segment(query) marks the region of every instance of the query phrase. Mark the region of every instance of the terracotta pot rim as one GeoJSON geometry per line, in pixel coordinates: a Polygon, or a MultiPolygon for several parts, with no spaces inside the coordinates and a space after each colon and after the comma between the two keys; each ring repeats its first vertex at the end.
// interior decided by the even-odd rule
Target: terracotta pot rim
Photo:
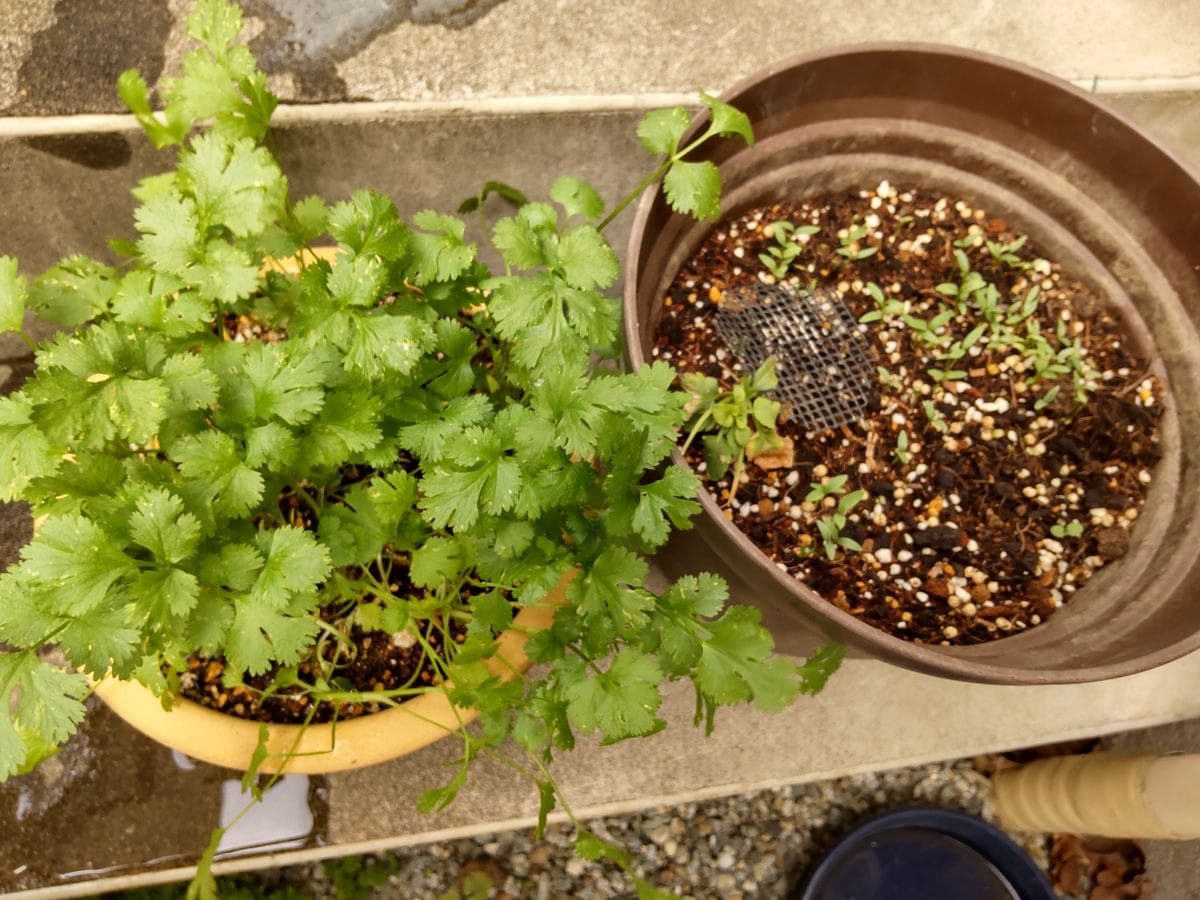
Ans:
{"type": "MultiPolygon", "coordinates": [[[[373,765],[415,752],[473,721],[479,715],[477,710],[454,707],[443,690],[434,690],[405,701],[401,706],[339,722],[307,725],[269,724],[268,757],[261,767],[263,773],[323,774],[373,765]]],[[[141,682],[105,678],[96,684],[95,692],[115,714],[153,740],[196,760],[244,772],[257,745],[261,723],[224,713],[178,696],[172,697],[172,710],[164,710],[158,697],[141,682]]],[[[540,605],[521,608],[514,620],[513,627],[497,636],[497,654],[486,662],[493,673],[504,682],[527,670],[531,664],[523,649],[530,634],[551,626],[556,609],[564,601],[562,584],[540,605]]]]}

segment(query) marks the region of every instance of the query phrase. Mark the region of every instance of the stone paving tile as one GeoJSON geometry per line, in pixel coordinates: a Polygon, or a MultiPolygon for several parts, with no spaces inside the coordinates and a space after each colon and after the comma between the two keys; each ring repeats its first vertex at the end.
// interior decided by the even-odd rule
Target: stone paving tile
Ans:
{"type": "MultiPolygon", "coordinates": [[[[761,0],[732,6],[723,0],[614,0],[601,4],[582,0],[372,0],[243,0],[253,47],[283,98],[300,102],[336,100],[469,100],[483,97],[635,93],[722,88],[771,61],[838,45],[881,40],[933,41],[1009,56],[1071,79],[1138,83],[1190,78],[1200,84],[1200,22],[1188,4],[1162,0],[1131,4],[1014,0],[1001,4],[952,0],[927,0],[914,15],[913,7],[888,0],[860,0],[851,10],[835,5],[808,4],[799,9],[792,0],[761,0]]],[[[161,72],[175,70],[186,43],[181,26],[188,0],[7,0],[0,12],[0,112],[19,114],[120,111],[112,82],[123,69],[136,65],[153,84],[161,72]]]]}

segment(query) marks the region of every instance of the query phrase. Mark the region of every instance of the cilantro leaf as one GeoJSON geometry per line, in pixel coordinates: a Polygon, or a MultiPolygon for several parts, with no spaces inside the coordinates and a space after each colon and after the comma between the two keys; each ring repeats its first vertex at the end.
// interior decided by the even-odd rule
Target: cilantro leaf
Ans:
{"type": "Polygon", "coordinates": [[[559,264],[565,281],[574,288],[589,289],[594,286],[603,289],[610,287],[619,275],[620,267],[615,253],[597,229],[591,225],[582,225],[567,231],[561,236],[558,247],[559,264]]]}
{"type": "Polygon", "coordinates": [[[67,258],[34,279],[28,290],[27,305],[45,320],[68,327],[74,327],[88,321],[108,308],[115,291],[115,273],[113,269],[98,262],[76,255],[67,258]]]}
{"type": "Polygon", "coordinates": [[[325,359],[321,354],[303,352],[292,346],[285,350],[276,344],[255,344],[251,345],[225,345],[231,348],[225,360],[213,362],[228,365],[227,373],[221,380],[221,399],[223,410],[239,422],[279,420],[291,426],[305,424],[321,411],[327,399],[324,387],[330,373],[325,359]]]}
{"type": "Polygon", "coordinates": [[[707,572],[696,575],[681,576],[662,596],[661,600],[675,614],[690,618],[714,616],[724,608],[729,596],[728,587],[720,577],[707,572]]]}
{"type": "Polygon", "coordinates": [[[34,581],[48,609],[74,616],[84,615],[104,602],[114,584],[135,571],[134,563],[121,550],[117,543],[98,525],[80,514],[48,518],[40,527],[32,543],[22,550],[23,569],[34,581]]]}
{"type": "Polygon", "coordinates": [[[816,649],[799,668],[801,680],[800,692],[806,694],[816,694],[822,690],[830,677],[840,666],[845,653],[845,647],[831,642],[816,649]]]}
{"type": "Polygon", "coordinates": [[[666,725],[656,714],[662,699],[658,687],[663,679],[663,673],[654,658],[627,647],[615,655],[607,671],[599,675],[579,677],[568,684],[565,690],[568,706],[567,712],[572,722],[585,734],[599,730],[607,742],[652,734],[666,725]]]}
{"type": "Polygon", "coordinates": [[[136,229],[144,236],[138,241],[139,250],[145,260],[156,269],[167,273],[181,275],[192,265],[198,254],[199,234],[199,220],[195,201],[179,193],[176,188],[149,197],[134,213],[136,229]]]}
{"type": "Polygon", "coordinates": [[[189,558],[196,550],[201,534],[201,526],[196,517],[186,512],[182,501],[164,488],[152,488],[144,491],[137,500],[135,511],[129,516],[129,531],[134,542],[149,550],[159,562],[175,565],[189,558]]]}
{"type": "MultiPolygon", "coordinates": [[[[138,575],[130,586],[130,595],[134,598],[136,614],[140,615],[144,627],[156,627],[172,621],[172,617],[183,617],[196,606],[200,593],[200,582],[194,574],[176,567],[171,566],[163,568],[155,568],[138,575]]],[[[74,654],[70,657],[78,662],[74,654]]]]}
{"type": "Polygon", "coordinates": [[[318,237],[330,226],[331,235],[333,226],[329,225],[331,212],[320,197],[314,196],[309,196],[295,203],[290,212],[295,231],[295,237],[302,243],[307,243],[318,237]]]}
{"type": "Polygon", "coordinates": [[[499,334],[513,343],[512,354],[517,363],[529,369],[579,368],[574,361],[586,362],[590,348],[607,349],[613,345],[620,313],[614,301],[592,291],[574,288],[555,275],[545,273],[518,278],[494,279],[494,291],[489,304],[499,334]]]}
{"type": "Polygon", "coordinates": [[[209,584],[224,587],[241,592],[248,591],[256,584],[259,572],[265,563],[257,549],[247,544],[226,544],[216,553],[205,558],[202,562],[200,570],[201,577],[209,584]]]}
{"type": "Polygon", "coordinates": [[[264,484],[262,476],[243,462],[232,436],[214,431],[206,431],[199,434],[183,436],[172,445],[168,456],[179,464],[181,473],[204,495],[210,499],[216,512],[231,516],[243,516],[261,500],[264,484]]]}
{"type": "Polygon", "coordinates": [[[0,260],[0,331],[19,331],[23,326],[27,289],[26,279],[18,274],[18,265],[16,260],[4,255],[0,260]]]}
{"type": "Polygon", "coordinates": [[[471,527],[478,518],[481,508],[492,514],[502,513],[514,505],[522,482],[520,465],[509,456],[509,450],[494,431],[473,427],[465,431],[465,445],[449,465],[432,467],[423,480],[424,495],[418,503],[427,520],[436,528],[450,527],[457,530],[471,527]]]}
{"type": "Polygon", "coordinates": [[[604,214],[604,201],[594,187],[584,181],[568,176],[559,176],[551,187],[550,194],[551,198],[563,207],[568,218],[575,215],[581,215],[588,219],[598,219],[604,214]]]}
{"type": "Polygon", "coordinates": [[[547,264],[550,260],[547,247],[553,234],[553,228],[537,227],[533,219],[533,213],[539,205],[529,204],[521,208],[516,216],[501,218],[494,226],[492,240],[493,246],[500,252],[505,264],[511,268],[524,269],[533,269],[547,264]]]}
{"type": "Polygon", "coordinates": [[[381,399],[364,392],[338,391],[330,392],[319,416],[311,422],[301,438],[299,455],[313,466],[332,466],[352,456],[375,448],[382,439],[379,423],[381,412],[381,399]]]}
{"type": "Polygon", "coordinates": [[[376,257],[343,255],[334,262],[327,279],[327,286],[332,300],[342,306],[351,306],[372,307],[381,299],[384,274],[383,268],[376,257]]]}
{"type": "Polygon", "coordinates": [[[426,210],[413,215],[413,224],[426,231],[411,233],[410,244],[413,255],[412,281],[421,287],[436,281],[450,281],[462,275],[474,261],[477,247],[464,241],[465,223],[455,218],[426,210]]]}
{"type": "Polygon", "coordinates": [[[19,395],[0,397],[0,499],[11,500],[19,496],[32,479],[52,475],[60,466],[61,458],[51,452],[51,446],[45,434],[32,422],[33,404],[26,396],[19,395]]]}
{"type": "Polygon", "coordinates": [[[44,742],[57,745],[65,740],[84,717],[82,698],[87,690],[87,683],[81,675],[65,672],[39,660],[33,652],[0,653],[0,708],[6,712],[0,716],[0,782],[15,773],[25,760],[28,746],[21,732],[38,736],[44,742]],[[12,700],[16,694],[15,708],[12,700]]]}
{"type": "Polygon", "coordinates": [[[673,108],[656,110],[646,113],[637,126],[637,134],[642,144],[649,153],[656,155],[673,155],[677,149],[679,141],[689,125],[691,117],[685,107],[679,106],[673,108]]]}
{"type": "Polygon", "coordinates": [[[423,353],[432,343],[432,331],[427,323],[407,314],[392,314],[385,310],[376,310],[369,314],[355,317],[351,320],[351,337],[344,349],[346,366],[359,370],[366,378],[373,379],[389,373],[408,374],[415,368],[423,353]]]}
{"type": "Polygon", "coordinates": [[[751,123],[746,114],[727,103],[702,91],[700,96],[703,103],[709,108],[711,121],[707,132],[711,134],[728,135],[735,135],[742,138],[748,146],[753,146],[755,141],[751,123]]]}
{"type": "Polygon", "coordinates": [[[715,164],[709,161],[697,162],[686,162],[678,161],[673,163],[664,177],[663,184],[667,199],[672,208],[678,212],[691,215],[703,220],[717,217],[720,213],[720,194],[721,186],[719,173],[715,164]]]}
{"type": "Polygon", "coordinates": [[[649,565],[639,555],[622,547],[610,546],[603,550],[596,560],[571,582],[567,590],[567,598],[575,605],[585,622],[593,622],[600,633],[606,630],[608,623],[620,634],[634,635],[648,623],[648,611],[653,607],[653,599],[643,588],[649,565]]]}
{"type": "Polygon", "coordinates": [[[619,376],[597,376],[589,379],[563,371],[546,373],[531,391],[532,407],[548,421],[554,423],[554,439],[556,444],[571,454],[590,458],[598,444],[601,432],[613,414],[623,415],[633,398],[632,392],[624,379],[619,376]]]}
{"type": "Polygon", "coordinates": [[[186,185],[196,204],[196,213],[202,223],[219,223],[235,235],[242,237],[261,231],[282,212],[284,197],[282,176],[278,166],[265,148],[258,147],[248,138],[232,141],[216,133],[199,135],[180,157],[179,170],[182,184],[186,185]]]}
{"type": "Polygon", "coordinates": [[[717,705],[726,705],[750,699],[763,711],[777,711],[786,707],[795,697],[800,687],[795,663],[784,657],[770,657],[774,641],[761,624],[758,610],[750,607],[734,606],[727,609],[721,617],[708,624],[713,636],[702,645],[701,656],[696,666],[695,682],[699,691],[717,705]]]}
{"type": "Polygon", "coordinates": [[[328,550],[319,544],[310,531],[291,526],[284,526],[258,534],[257,541],[264,560],[250,595],[256,600],[279,608],[294,594],[312,591],[331,573],[331,563],[328,550]]]}
{"type": "Polygon", "coordinates": [[[660,480],[640,486],[638,503],[632,517],[632,529],[651,546],[658,546],[665,542],[670,534],[671,526],[683,530],[691,527],[691,519],[701,508],[695,498],[700,488],[700,481],[692,472],[675,465],[669,465],[660,480]]]}
{"type": "Polygon", "coordinates": [[[394,204],[387,196],[373,191],[361,190],[353,193],[349,200],[338,203],[330,210],[328,226],[330,234],[345,248],[357,256],[376,257],[388,261],[401,259],[407,250],[409,230],[400,220],[394,204]]]}
{"type": "Polygon", "coordinates": [[[212,53],[219,56],[225,53],[239,34],[244,24],[240,7],[227,0],[197,0],[186,21],[186,28],[188,35],[208,46],[212,53]]]}
{"type": "Polygon", "coordinates": [[[434,536],[429,538],[412,553],[409,576],[415,586],[425,588],[435,588],[457,577],[463,569],[464,559],[462,547],[459,542],[450,537],[434,536]]]}
{"type": "Polygon", "coordinates": [[[56,640],[72,664],[98,678],[103,677],[111,669],[119,678],[129,675],[131,661],[136,661],[135,653],[141,633],[129,620],[128,609],[123,605],[108,604],[102,607],[91,610],[86,615],[70,619],[63,630],[56,636],[56,640]]]}
{"type": "Polygon", "coordinates": [[[318,630],[318,622],[311,616],[293,616],[281,611],[263,599],[247,598],[238,599],[225,647],[226,657],[233,671],[256,675],[267,671],[273,664],[290,665],[299,660],[309,647],[318,630]]]}
{"type": "Polygon", "coordinates": [[[264,425],[249,429],[246,433],[246,464],[252,468],[279,472],[284,471],[293,464],[298,452],[298,440],[294,432],[278,422],[270,422],[264,425]]]}
{"type": "Polygon", "coordinates": [[[259,282],[259,267],[243,250],[216,238],[204,244],[201,254],[194,265],[178,273],[187,283],[196,287],[202,297],[230,304],[249,296],[257,290],[259,282]]]}
{"type": "Polygon", "coordinates": [[[164,363],[160,375],[160,380],[167,390],[168,403],[176,411],[187,411],[209,407],[217,401],[219,388],[217,376],[205,366],[203,358],[195,354],[184,353],[169,357],[164,363]]]}
{"type": "Polygon", "coordinates": [[[702,621],[720,612],[728,598],[728,590],[723,580],[709,573],[703,573],[697,576],[683,576],[656,600],[656,627],[649,629],[649,635],[659,634],[657,646],[652,639],[646,649],[656,650],[668,674],[674,677],[688,674],[701,656],[701,641],[710,635],[702,621]]]}
{"type": "Polygon", "coordinates": [[[436,461],[443,458],[448,442],[467,427],[484,422],[491,415],[491,405],[487,397],[480,393],[452,399],[438,408],[421,411],[414,422],[399,429],[402,446],[423,460],[436,461]]]}
{"type": "Polygon", "coordinates": [[[502,632],[510,627],[514,618],[513,605],[501,591],[491,591],[473,597],[471,603],[472,620],[467,629],[473,631],[502,632]]]}
{"type": "Polygon", "coordinates": [[[121,74],[117,81],[117,88],[120,99],[134,115],[138,122],[157,149],[182,143],[189,128],[189,123],[178,114],[178,110],[169,108],[165,111],[162,119],[154,115],[149,103],[149,90],[148,85],[136,69],[128,69],[121,74]]]}

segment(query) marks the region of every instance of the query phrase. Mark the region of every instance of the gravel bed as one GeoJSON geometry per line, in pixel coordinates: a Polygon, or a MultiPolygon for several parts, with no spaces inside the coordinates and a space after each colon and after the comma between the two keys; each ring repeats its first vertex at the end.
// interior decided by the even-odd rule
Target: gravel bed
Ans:
{"type": "MultiPolygon", "coordinates": [[[[987,760],[959,760],[770,790],[752,794],[658,808],[632,815],[594,820],[589,825],[599,835],[626,847],[639,862],[640,873],[661,887],[695,898],[781,898],[836,839],[860,820],[881,811],[913,804],[932,804],[960,810],[992,820],[987,760]]],[[[606,898],[634,896],[632,884],[615,866],[584,861],[574,856],[569,826],[550,827],[544,841],[535,843],[529,830],[496,834],[397,851],[387,883],[375,889],[374,897],[435,898],[460,886],[468,875],[478,871],[492,883],[490,896],[500,898],[606,898]]],[[[336,896],[323,867],[316,864],[262,876],[271,885],[291,885],[314,897],[336,896]]],[[[1044,869],[1049,864],[1047,835],[1014,835],[1044,869]]]]}

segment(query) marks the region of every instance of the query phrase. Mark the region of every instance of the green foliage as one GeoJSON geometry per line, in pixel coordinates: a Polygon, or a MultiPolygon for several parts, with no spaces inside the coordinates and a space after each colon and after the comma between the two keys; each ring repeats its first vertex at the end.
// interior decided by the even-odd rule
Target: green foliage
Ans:
{"type": "MultiPolygon", "coordinates": [[[[1087,360],[1081,339],[1068,333],[1066,320],[1059,320],[1052,335],[1044,333],[1037,315],[1042,300],[1037,284],[1006,302],[997,287],[972,267],[969,251],[985,245],[992,268],[1025,271],[1044,264],[1044,260],[1027,261],[1017,254],[1028,241],[1024,235],[1007,244],[985,240],[977,233],[955,242],[954,254],[960,280],[936,285],[936,293],[949,306],[927,321],[903,312],[899,316],[921,342],[934,351],[939,363],[926,369],[929,376],[939,382],[967,379],[969,372],[960,366],[974,347],[1001,355],[1017,353],[1027,374],[1024,380],[1031,388],[1045,382],[1054,382],[1034,404],[1038,411],[1054,405],[1066,386],[1070,387],[1074,412],[1083,407],[1100,374],[1087,360]],[[956,331],[964,335],[956,341],[951,334],[956,331]]],[[[883,318],[884,312],[877,310],[865,314],[860,321],[872,321],[883,318]]],[[[941,417],[929,416],[936,429],[942,430],[937,423],[941,417]]]]}
{"type": "Polygon", "coordinates": [[[834,559],[840,550],[862,551],[862,547],[854,540],[841,533],[846,525],[849,514],[866,496],[866,492],[862,489],[846,492],[849,476],[843,474],[830,477],[822,482],[814,482],[805,498],[807,502],[825,505],[826,498],[834,498],[836,502],[831,513],[815,520],[823,546],[829,559],[834,559]]]}
{"type": "Polygon", "coordinates": [[[766,394],[777,386],[776,359],[769,356],[753,375],[740,377],[731,389],[722,389],[715,378],[692,371],[681,376],[681,385],[689,397],[687,407],[689,433],[682,447],[685,452],[698,435],[709,432],[704,439],[707,478],[719,481],[733,465],[735,480],[730,492],[731,498],[736,493],[737,481],[744,467],[746,459],[783,449],[785,442],[776,429],[781,405],[766,394]]]}
{"type": "MultiPolygon", "coordinates": [[[[490,181],[462,209],[478,210],[493,193],[516,207],[490,234],[504,271],[490,272],[461,219],[426,209],[403,222],[390,198],[362,190],[337,203],[291,197],[266,132],[276,101],[240,36],[242,15],[230,0],[198,0],[186,28],[201,45],[183,58],[181,76],[163,85],[164,110],[151,111],[147,84],[135,71],[121,76],[118,91],[156,146],[177,148],[175,169],[143,180],[135,191],[137,241],[112,245],[127,259],[119,268],[74,256],[29,281],[10,258],[0,258],[0,328],[21,333],[26,308],[66,329],[36,347],[37,372],[18,393],[0,399],[0,498],[26,500],[40,523],[35,537],[0,582],[0,779],[32,766],[69,736],[83,715],[84,675],[141,679],[161,693],[191,654],[223,656],[229,683],[266,674],[270,691],[299,688],[313,701],[395,704],[420,691],[446,691],[453,703],[480,711],[480,732],[459,731],[463,756],[449,783],[426,792],[419,807],[436,811],[454,800],[479,755],[502,755],[509,736],[535,763],[544,819],[558,794],[545,766],[581,732],[610,742],[657,732],[664,682],[689,679],[707,727],[717,707],[746,701],[772,711],[821,686],[840,656],[829,648],[802,665],[776,655],[755,611],[727,605],[727,589],[711,574],[684,578],[656,594],[645,558],[698,511],[696,475],[669,462],[684,425],[715,430],[705,441],[712,471],[780,447],[773,359],[727,392],[695,379],[676,392],[674,369],[661,362],[624,375],[596,364],[617,348],[619,304],[605,292],[620,278],[619,262],[602,230],[637,194],[610,209],[586,182],[563,176],[542,203],[490,181]],[[326,649],[347,645],[355,627],[414,636],[437,680],[358,695],[326,649]],[[552,626],[526,644],[542,674],[501,679],[491,668],[498,633],[569,580],[552,626]],[[42,662],[39,649],[57,642],[73,666],[69,672],[42,662]],[[313,253],[318,244],[337,244],[336,256],[313,253]],[[448,632],[451,621],[465,626],[461,643],[448,632]]],[[[720,213],[718,169],[690,155],[717,136],[754,140],[744,114],[703,94],[708,123],[684,146],[689,117],[681,108],[648,114],[637,129],[644,146],[664,159],[644,184],[662,176],[666,199],[679,211],[707,218],[720,213]]],[[[330,872],[342,896],[378,882],[379,870],[345,862],[330,872]]],[[[223,829],[215,830],[187,896],[217,896],[212,866],[223,829]]],[[[255,800],[266,789],[253,774],[268,758],[265,728],[244,786],[255,800]]],[[[633,875],[642,897],[655,890],[633,875]]]]}
{"type": "Polygon", "coordinates": [[[783,220],[771,224],[775,245],[769,247],[765,253],[761,253],[758,258],[775,277],[781,279],[785,277],[791,265],[803,250],[803,238],[819,231],[816,226],[808,225],[797,226],[791,222],[783,220]]]}
{"type": "Polygon", "coordinates": [[[839,235],[840,246],[834,251],[847,262],[860,261],[868,258],[878,253],[879,247],[875,246],[866,246],[862,243],[869,233],[869,228],[864,224],[858,224],[851,227],[839,235]]]}
{"type": "Polygon", "coordinates": [[[1077,520],[1073,520],[1067,523],[1056,523],[1050,527],[1050,532],[1052,536],[1059,539],[1079,537],[1083,534],[1084,528],[1083,524],[1077,520]]]}
{"type": "Polygon", "coordinates": [[[357,855],[326,860],[323,864],[323,870],[338,900],[366,900],[387,883],[390,876],[399,871],[400,863],[395,854],[386,853],[378,855],[357,855]]]}
{"type": "Polygon", "coordinates": [[[716,218],[720,212],[721,183],[717,167],[712,161],[689,161],[684,158],[715,136],[735,137],[752,146],[754,138],[750,123],[744,113],[712,96],[701,93],[701,100],[708,108],[709,116],[706,128],[688,144],[681,146],[681,141],[692,119],[683,107],[652,111],[644,116],[637,129],[638,136],[648,153],[667,158],[645,184],[662,175],[665,195],[670,205],[678,212],[704,219],[716,218]]]}
{"type": "MultiPolygon", "coordinates": [[[[0,400],[0,473],[4,499],[27,500],[40,520],[36,537],[0,581],[0,727],[0,778],[30,765],[65,739],[83,715],[84,676],[43,663],[38,649],[55,642],[82,673],[141,678],[162,690],[161,669],[197,653],[223,656],[232,683],[260,673],[321,698],[354,699],[333,661],[316,650],[360,626],[424,636],[429,623],[464,622],[467,639],[423,647],[434,670],[449,677],[453,700],[481,710],[482,735],[463,734],[463,765],[448,784],[425,795],[424,808],[441,808],[465,782],[470,761],[511,735],[542,762],[573,743],[575,730],[613,741],[657,731],[663,682],[689,678],[706,710],[746,700],[776,710],[820,681],[828,664],[805,667],[771,655],[771,640],[752,612],[727,606],[724,586],[712,575],[683,579],[658,595],[648,587],[644,558],[697,512],[698,478],[668,461],[685,422],[702,420],[717,429],[706,442],[714,466],[779,447],[772,362],[724,395],[707,383],[674,392],[675,371],[661,362],[629,375],[598,368],[595,355],[615,352],[619,306],[606,292],[621,273],[602,228],[633,196],[609,211],[591,185],[563,176],[542,203],[490,181],[462,209],[478,210],[493,193],[517,208],[491,232],[505,269],[489,272],[462,219],[426,210],[404,222],[389,198],[364,190],[332,205],[315,196],[294,201],[267,139],[274,99],[240,35],[242,12],[229,0],[198,0],[186,28],[200,46],[183,57],[181,76],[162,85],[163,111],[151,110],[147,83],[134,71],[120,77],[119,93],[157,146],[175,148],[176,168],[144,180],[135,191],[137,241],[114,244],[127,261],[118,268],[74,256],[29,281],[10,258],[0,259],[0,327],[20,333],[26,308],[67,328],[36,348],[38,370],[20,392],[0,400]],[[497,678],[487,667],[496,635],[573,573],[554,626],[528,642],[545,673],[539,680],[497,678]],[[317,256],[312,245],[337,243],[337,257],[317,256]],[[305,660],[319,673],[307,682],[296,675],[305,660]],[[264,265],[293,257],[291,274],[264,265]]],[[[754,140],[744,114],[704,94],[709,119],[692,141],[681,143],[691,118],[681,108],[648,114],[637,131],[648,150],[664,158],[655,173],[676,210],[709,217],[720,211],[716,167],[689,157],[713,137],[754,140]]],[[[191,893],[211,896],[216,834],[191,893]]],[[[370,702],[397,703],[422,687],[373,692],[370,702]]]]}

